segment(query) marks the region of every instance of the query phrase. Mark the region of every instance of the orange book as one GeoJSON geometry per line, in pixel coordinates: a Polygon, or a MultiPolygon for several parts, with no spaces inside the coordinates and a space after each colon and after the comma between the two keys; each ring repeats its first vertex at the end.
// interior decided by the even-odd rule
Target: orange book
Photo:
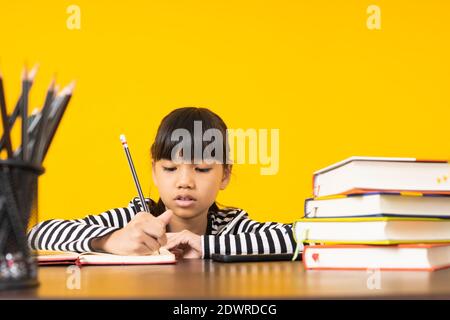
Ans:
{"type": "Polygon", "coordinates": [[[305,246],[303,253],[303,262],[305,269],[326,270],[366,270],[370,269],[389,270],[432,271],[450,267],[450,244],[439,243],[437,244],[405,244],[385,246],[373,245],[311,245],[305,246]]]}

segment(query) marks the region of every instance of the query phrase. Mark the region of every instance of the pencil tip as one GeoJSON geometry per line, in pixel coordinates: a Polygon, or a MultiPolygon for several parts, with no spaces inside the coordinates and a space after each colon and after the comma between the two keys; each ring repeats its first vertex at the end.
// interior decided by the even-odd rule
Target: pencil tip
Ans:
{"type": "Polygon", "coordinates": [[[51,80],[48,90],[49,91],[55,90],[55,88],[56,80],[54,76],[51,80]]]}
{"type": "Polygon", "coordinates": [[[60,96],[71,95],[74,89],[75,83],[75,81],[73,81],[67,85],[61,89],[61,91],[57,94],[60,96]]]}
{"type": "Polygon", "coordinates": [[[39,64],[35,64],[31,70],[28,75],[28,80],[32,82],[34,79],[39,68],[39,64]]]}
{"type": "Polygon", "coordinates": [[[73,80],[70,84],[69,82],[68,89],[68,93],[71,94],[72,94],[73,91],[75,87],[76,83],[75,79],[74,82],[73,80]]]}

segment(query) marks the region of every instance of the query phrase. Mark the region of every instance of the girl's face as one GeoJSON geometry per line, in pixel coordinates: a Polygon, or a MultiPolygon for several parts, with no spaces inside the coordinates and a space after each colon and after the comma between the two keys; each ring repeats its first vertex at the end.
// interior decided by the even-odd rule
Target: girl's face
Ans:
{"type": "Polygon", "coordinates": [[[179,163],[163,159],[152,163],[153,180],[160,193],[160,196],[167,208],[172,210],[176,216],[183,218],[192,218],[205,213],[214,202],[219,191],[225,189],[229,182],[231,166],[228,166],[226,170],[223,165],[216,163],[210,164],[203,162],[199,164],[185,163],[179,163]]]}

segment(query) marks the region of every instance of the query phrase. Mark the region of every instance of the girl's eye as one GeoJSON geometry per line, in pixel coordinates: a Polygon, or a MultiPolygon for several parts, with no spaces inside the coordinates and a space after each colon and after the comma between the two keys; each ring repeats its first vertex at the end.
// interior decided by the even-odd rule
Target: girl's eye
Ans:
{"type": "Polygon", "coordinates": [[[195,169],[199,172],[205,173],[210,171],[212,169],[210,168],[197,168],[195,169]]]}
{"type": "Polygon", "coordinates": [[[163,166],[163,170],[166,171],[171,172],[176,170],[176,167],[167,167],[163,166]]]}

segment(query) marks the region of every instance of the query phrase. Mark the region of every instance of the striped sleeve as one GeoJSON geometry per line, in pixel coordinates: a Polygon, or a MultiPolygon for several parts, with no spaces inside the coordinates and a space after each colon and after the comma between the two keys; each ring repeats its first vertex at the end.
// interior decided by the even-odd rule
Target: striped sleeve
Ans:
{"type": "Polygon", "coordinates": [[[252,220],[244,215],[226,234],[212,235],[206,235],[202,236],[203,259],[210,258],[212,254],[216,253],[223,254],[258,254],[281,253],[293,253],[296,246],[296,242],[293,233],[292,224],[285,224],[273,222],[267,222],[263,223],[252,220]]]}
{"type": "Polygon", "coordinates": [[[125,226],[131,221],[138,211],[136,206],[141,204],[136,202],[136,197],[128,203],[128,207],[116,208],[109,210],[97,215],[89,215],[82,219],[69,220],[55,219],[48,220],[41,222],[32,228],[27,236],[29,247],[33,250],[48,250],[82,252],[90,252],[94,251],[91,245],[91,241],[95,238],[101,237],[113,232],[125,226]]]}

